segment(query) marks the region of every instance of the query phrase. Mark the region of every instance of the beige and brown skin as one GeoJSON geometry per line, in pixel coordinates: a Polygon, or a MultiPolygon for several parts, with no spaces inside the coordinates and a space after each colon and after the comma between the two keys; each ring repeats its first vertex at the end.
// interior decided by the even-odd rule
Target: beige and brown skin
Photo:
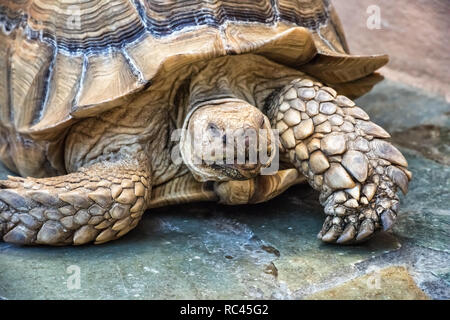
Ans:
{"type": "MultiPolygon", "coordinates": [[[[381,78],[372,72],[387,62],[387,56],[350,56],[336,13],[326,0],[303,1],[302,5],[290,0],[279,0],[275,9],[270,1],[262,1],[261,12],[244,1],[218,1],[215,6],[228,5],[227,10],[239,20],[244,16],[240,10],[255,10],[253,22],[226,20],[220,27],[202,25],[164,36],[152,34],[148,28],[138,42],[126,37],[150,22],[137,14],[134,2],[97,0],[86,2],[83,11],[102,10],[94,20],[82,15],[86,35],[73,33],[65,29],[67,3],[55,2],[59,11],[36,0],[21,4],[0,4],[0,14],[6,15],[5,21],[12,21],[25,11],[33,18],[12,26],[8,34],[0,32],[1,49],[0,88],[0,159],[12,170],[24,176],[0,181],[0,239],[17,244],[76,245],[107,242],[123,236],[137,225],[143,213],[156,207],[193,201],[216,201],[230,205],[264,202],[278,195],[291,186],[306,181],[318,191],[327,217],[319,236],[324,242],[352,243],[367,240],[378,228],[390,229],[398,208],[397,187],[406,192],[410,176],[405,158],[388,142],[389,134],[369,120],[368,115],[345,96],[356,97],[368,91],[381,78]],[[243,165],[235,164],[217,166],[174,162],[172,155],[180,151],[186,161],[196,156],[183,142],[171,141],[175,129],[196,127],[204,128],[206,143],[212,138],[209,134],[223,138],[227,129],[252,128],[257,132],[263,129],[271,131],[266,143],[275,142],[276,130],[280,132],[280,170],[273,175],[260,175],[260,170],[270,164],[243,165]],[[44,30],[42,38],[36,37],[25,30],[44,30]],[[109,41],[120,41],[105,51],[99,50],[109,41]],[[50,33],[58,42],[40,41],[50,33]],[[274,24],[268,24],[267,12],[274,17],[274,24]],[[288,19],[297,16],[296,24],[288,19]],[[116,28],[108,27],[115,20],[116,28]]],[[[193,16],[197,11],[169,2],[163,6],[166,14],[163,18],[149,6],[138,11],[149,19],[175,21],[187,11],[193,16]]],[[[212,6],[209,2],[198,1],[201,5],[212,6]]]]}
{"type": "Polygon", "coordinates": [[[166,144],[173,130],[182,126],[181,120],[172,126],[161,120],[169,118],[170,108],[161,109],[160,120],[150,106],[146,111],[133,107],[145,100],[151,105],[152,93],[137,98],[125,108],[116,108],[98,116],[81,121],[72,127],[65,141],[65,159],[69,174],[50,178],[13,178],[0,182],[2,240],[15,243],[62,245],[67,244],[102,243],[119,238],[135,227],[147,208],[190,201],[213,200],[228,204],[256,203],[266,201],[306,178],[312,187],[320,191],[327,218],[320,236],[323,241],[345,243],[363,240],[383,225],[388,230],[395,219],[398,205],[397,185],[406,193],[409,176],[406,160],[392,145],[385,141],[389,134],[370,121],[366,113],[347,98],[339,95],[332,89],[312,80],[301,72],[279,65],[259,56],[247,55],[218,58],[209,62],[199,74],[190,80],[185,114],[199,101],[209,97],[214,106],[208,104],[197,108],[187,120],[189,124],[213,123],[219,128],[239,128],[245,123],[257,130],[270,123],[281,135],[281,153],[290,160],[291,166],[271,176],[259,176],[259,171],[253,168],[237,181],[233,172],[227,180],[222,177],[229,172],[213,167],[200,167],[196,172],[197,179],[210,182],[197,182],[184,164],[178,165],[171,163],[171,145],[166,144]],[[281,78],[272,79],[265,76],[275,72],[281,78]],[[280,88],[275,95],[272,88],[280,88]]]}

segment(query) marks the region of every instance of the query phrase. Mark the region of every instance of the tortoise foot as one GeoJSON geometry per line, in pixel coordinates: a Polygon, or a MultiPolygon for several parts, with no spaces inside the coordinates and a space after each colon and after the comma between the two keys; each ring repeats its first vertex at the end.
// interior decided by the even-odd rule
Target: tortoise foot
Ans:
{"type": "Polygon", "coordinates": [[[367,240],[378,229],[390,229],[395,221],[399,202],[396,192],[400,188],[406,194],[411,174],[407,169],[407,161],[400,152],[387,139],[391,136],[384,129],[369,120],[369,116],[351,100],[339,94],[333,89],[308,79],[299,79],[293,81],[279,92],[279,96],[274,97],[268,113],[274,127],[279,130],[282,150],[296,168],[305,176],[312,187],[320,192],[320,201],[327,217],[318,237],[325,242],[334,243],[355,243],[367,240]]]}
{"type": "MultiPolygon", "coordinates": [[[[358,186],[350,190],[333,192],[324,202],[324,211],[328,215],[323,225],[322,229],[318,234],[318,238],[327,243],[348,244],[360,243],[370,239],[377,230],[390,230],[396,220],[399,203],[399,199],[396,193],[397,186],[385,176],[381,184],[376,184],[373,180],[365,184],[362,188],[358,186]]],[[[374,180],[378,179],[375,175],[374,180]]]]}

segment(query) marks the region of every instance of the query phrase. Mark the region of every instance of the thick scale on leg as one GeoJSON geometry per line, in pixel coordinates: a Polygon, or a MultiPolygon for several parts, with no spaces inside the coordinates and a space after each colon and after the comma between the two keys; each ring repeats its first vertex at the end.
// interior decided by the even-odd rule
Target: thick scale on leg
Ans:
{"type": "Polygon", "coordinates": [[[253,203],[259,203],[267,201],[279,195],[293,185],[305,182],[305,177],[299,173],[295,168],[278,171],[275,175],[260,175],[252,179],[246,180],[238,180],[222,182],[216,182],[214,186],[215,192],[219,198],[219,202],[224,204],[235,205],[253,203]]]}
{"type": "Polygon", "coordinates": [[[278,129],[281,137],[282,151],[287,153],[291,161],[307,178],[310,184],[317,190],[321,191],[320,199],[327,217],[318,237],[326,242],[349,243],[366,240],[376,230],[382,227],[386,230],[391,228],[396,218],[399,200],[396,192],[398,187],[406,194],[411,174],[407,169],[407,161],[399,151],[386,140],[390,135],[383,129],[369,120],[369,116],[351,100],[341,95],[337,95],[335,90],[308,79],[299,79],[282,89],[269,106],[268,114],[274,128],[278,129]]]}
{"type": "Polygon", "coordinates": [[[71,244],[78,245],[92,242],[99,244],[118,238],[124,235],[136,226],[147,206],[149,195],[149,176],[146,167],[134,161],[127,161],[118,163],[101,163],[64,176],[40,179],[11,177],[5,181],[0,181],[0,236],[4,241],[20,244],[66,245],[71,244]]]}

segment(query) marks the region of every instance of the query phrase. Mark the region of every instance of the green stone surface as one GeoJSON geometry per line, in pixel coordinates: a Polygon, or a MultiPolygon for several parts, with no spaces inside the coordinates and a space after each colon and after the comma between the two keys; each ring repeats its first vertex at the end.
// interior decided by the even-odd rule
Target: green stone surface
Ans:
{"type": "MultiPolygon", "coordinates": [[[[398,221],[392,233],[379,233],[366,244],[355,246],[325,245],[315,238],[325,218],[316,193],[308,185],[296,186],[277,198],[263,204],[230,207],[211,203],[199,203],[169,207],[148,211],[137,228],[121,239],[104,245],[73,247],[22,247],[0,242],[0,298],[9,299],[245,299],[278,299],[331,298],[320,293],[333,292],[333,298],[343,298],[341,287],[352,288],[352,297],[371,298],[375,294],[355,280],[390,266],[404,266],[390,273],[400,284],[391,283],[376,294],[376,298],[385,299],[400,296],[418,298],[428,296],[435,299],[450,299],[450,231],[448,146],[446,134],[435,135],[431,141],[427,135],[414,134],[416,145],[407,145],[407,134],[413,127],[416,132],[448,132],[450,107],[444,100],[421,93],[416,89],[389,81],[385,81],[358,101],[375,121],[388,129],[406,157],[414,175],[408,195],[403,196],[398,221]],[[80,287],[73,282],[74,270],[80,270],[80,287]],[[416,285],[403,285],[410,276],[416,285]],[[420,137],[428,137],[426,143],[422,144],[420,137]],[[421,145],[427,145],[429,152],[424,152],[421,145]]],[[[6,178],[7,170],[0,165],[0,178],[6,178]]]]}

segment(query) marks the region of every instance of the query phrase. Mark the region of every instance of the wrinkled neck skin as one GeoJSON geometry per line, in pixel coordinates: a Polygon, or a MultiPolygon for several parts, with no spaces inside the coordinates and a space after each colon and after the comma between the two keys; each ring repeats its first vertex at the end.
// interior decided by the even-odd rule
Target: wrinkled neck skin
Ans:
{"type": "Polygon", "coordinates": [[[301,72],[275,63],[263,57],[251,54],[246,55],[230,56],[218,58],[211,61],[202,68],[199,73],[193,75],[190,80],[189,95],[187,109],[197,108],[201,105],[219,103],[230,101],[242,100],[256,107],[261,110],[263,110],[266,98],[275,90],[289,83],[290,81],[303,75],[301,72]]]}
{"type": "Polygon", "coordinates": [[[205,105],[218,104],[236,101],[244,101],[263,111],[266,99],[273,91],[285,85],[294,79],[303,76],[301,72],[275,63],[263,57],[251,54],[227,56],[186,66],[174,72],[169,70],[155,79],[152,86],[125,105],[106,112],[96,117],[83,120],[73,126],[67,136],[65,150],[65,164],[67,172],[73,172],[84,166],[103,161],[119,160],[128,157],[147,158],[155,186],[188,172],[184,163],[173,163],[171,154],[176,153],[179,141],[171,139],[173,131],[183,127],[192,111],[205,105]]]}

